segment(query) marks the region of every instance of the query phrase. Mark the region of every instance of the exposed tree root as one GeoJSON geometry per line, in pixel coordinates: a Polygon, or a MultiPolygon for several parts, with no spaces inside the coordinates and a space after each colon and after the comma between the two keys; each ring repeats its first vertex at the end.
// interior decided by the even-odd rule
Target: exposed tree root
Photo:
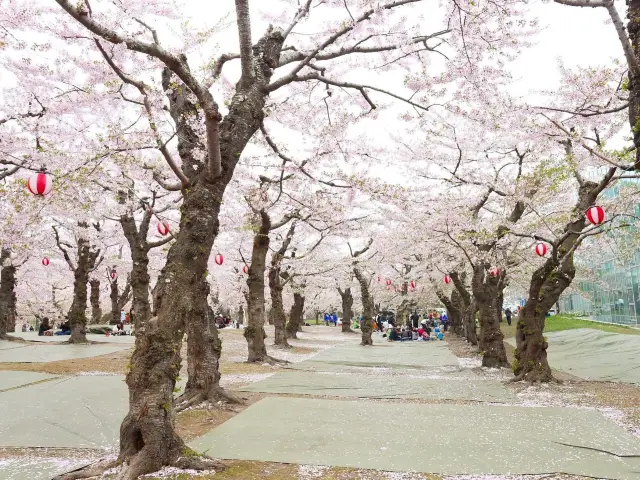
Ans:
{"type": "Polygon", "coordinates": [[[292,363],[286,360],[276,358],[266,354],[264,354],[252,360],[247,361],[247,363],[258,363],[256,364],[268,363],[269,365],[282,364],[287,364],[292,363]]]}
{"type": "MultiPolygon", "coordinates": [[[[136,480],[143,474],[154,473],[148,469],[149,462],[139,455],[143,452],[140,452],[132,458],[130,462],[124,462],[119,459],[115,459],[101,460],[97,462],[57,476],[53,480],[71,480],[86,479],[94,477],[100,477],[107,471],[121,465],[121,469],[115,474],[115,480],[136,480]]],[[[172,462],[170,466],[185,470],[208,471],[213,471],[218,472],[222,471],[227,467],[221,462],[208,457],[195,455],[177,456],[176,460],[172,462]]]]}
{"type": "Polygon", "coordinates": [[[0,340],[4,340],[13,342],[22,343],[28,343],[23,339],[19,337],[15,337],[11,335],[5,334],[0,334],[0,340]]]}
{"type": "Polygon", "coordinates": [[[103,459],[94,463],[60,475],[53,478],[52,480],[70,480],[83,479],[97,476],[101,476],[104,472],[117,466],[122,462],[116,459],[103,459]]]}
{"type": "Polygon", "coordinates": [[[561,381],[552,376],[552,374],[550,373],[542,375],[538,371],[534,370],[529,371],[524,371],[520,373],[511,379],[507,380],[506,384],[507,383],[516,383],[521,381],[525,381],[531,384],[542,383],[562,383],[561,381]]]}
{"type": "Polygon", "coordinates": [[[227,392],[221,387],[217,386],[212,388],[207,392],[200,390],[185,391],[182,395],[175,400],[175,408],[176,412],[181,412],[192,406],[201,404],[206,401],[213,403],[220,401],[233,404],[243,404],[243,400],[227,392]]]}

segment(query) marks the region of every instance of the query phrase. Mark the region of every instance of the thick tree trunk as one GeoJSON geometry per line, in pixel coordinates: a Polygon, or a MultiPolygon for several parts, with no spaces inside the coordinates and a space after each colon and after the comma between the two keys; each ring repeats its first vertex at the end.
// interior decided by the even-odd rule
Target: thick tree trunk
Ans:
{"type": "Polygon", "coordinates": [[[363,273],[356,264],[354,267],[354,274],[360,285],[363,309],[363,314],[364,318],[361,323],[362,340],[360,345],[369,346],[373,345],[372,337],[373,325],[373,318],[374,308],[373,299],[369,291],[368,281],[363,273]]]}
{"type": "Polygon", "coordinates": [[[248,343],[248,362],[262,362],[271,360],[266,351],[264,326],[265,316],[265,280],[266,259],[270,242],[269,233],[271,226],[270,218],[263,209],[260,213],[261,224],[254,237],[251,261],[248,273],[247,283],[248,289],[248,324],[244,331],[244,336],[248,343]]]}
{"type": "MultiPolygon", "coordinates": [[[[245,314],[243,305],[241,304],[238,309],[238,323],[239,325],[243,325],[244,323],[244,316],[245,314]]],[[[264,320],[264,314],[263,316],[263,322],[264,320]]]]}
{"type": "Polygon", "coordinates": [[[339,288],[338,287],[338,291],[341,297],[342,309],[343,316],[342,323],[342,333],[351,333],[351,321],[353,317],[353,296],[350,287],[346,287],[344,291],[339,288]]]}
{"type": "Polygon", "coordinates": [[[612,167],[599,183],[581,180],[578,195],[578,199],[574,209],[576,220],[568,222],[565,226],[561,237],[563,241],[551,252],[545,263],[534,272],[531,278],[527,300],[518,317],[516,335],[517,345],[513,370],[517,381],[522,379],[534,382],[547,382],[553,379],[552,373],[547,360],[547,343],[543,335],[546,314],[558,300],[560,296],[571,283],[576,274],[573,258],[575,249],[581,240],[580,234],[585,228],[587,221],[583,212],[595,203],[602,190],[608,185],[616,170],[612,167]]]}
{"type": "Polygon", "coordinates": [[[477,306],[471,294],[469,293],[465,284],[465,273],[451,272],[450,277],[454,283],[455,288],[459,296],[458,297],[462,306],[462,323],[464,335],[467,341],[473,345],[478,345],[478,340],[476,330],[475,315],[476,317],[477,306]]]}
{"type": "MultiPolygon", "coordinates": [[[[174,389],[180,371],[182,339],[186,331],[192,341],[188,348],[193,361],[189,363],[189,397],[181,397],[187,402],[203,400],[205,394],[215,392],[219,378],[216,361],[206,351],[220,348],[216,333],[207,328],[207,303],[208,286],[204,280],[209,256],[218,230],[218,216],[223,188],[217,183],[212,185],[202,180],[182,194],[184,199],[179,232],[168,253],[167,262],[158,279],[155,290],[155,317],[141,324],[137,331],[136,346],[130,363],[132,368],[126,378],[129,389],[129,411],[121,426],[120,447],[120,460],[125,462],[125,480],[134,480],[143,474],[156,471],[165,465],[174,465],[189,452],[175,430],[174,389]],[[205,370],[203,377],[198,378],[197,372],[205,370]]],[[[228,182],[228,178],[221,178],[220,182],[228,182]]]]}
{"type": "Polygon", "coordinates": [[[114,325],[120,321],[121,313],[118,302],[119,297],[118,280],[117,278],[112,280],[110,286],[111,313],[110,325],[114,325]]]}
{"type": "MultiPolygon", "coordinates": [[[[640,130],[639,126],[640,118],[640,80],[631,65],[628,65],[629,88],[629,103],[628,114],[629,122],[633,136],[633,141],[636,148],[634,167],[636,171],[640,170],[640,130]]],[[[629,20],[627,24],[627,29],[631,42],[636,60],[636,62],[640,62],[640,0],[629,0],[627,3],[628,7],[627,16],[629,20]]]]}
{"type": "Polygon", "coordinates": [[[91,279],[89,283],[90,283],[90,301],[92,313],[91,318],[91,324],[99,324],[102,317],[102,311],[100,303],[100,280],[96,279],[91,279]]]}
{"type": "Polygon", "coordinates": [[[458,335],[462,334],[462,313],[460,309],[459,296],[454,288],[451,299],[447,297],[444,293],[436,289],[436,294],[447,310],[447,314],[449,319],[449,326],[452,332],[458,335]]]}
{"type": "Polygon", "coordinates": [[[289,346],[285,329],[286,325],[286,318],[283,303],[282,293],[283,289],[280,277],[280,268],[272,266],[269,271],[269,283],[272,307],[271,305],[271,312],[275,329],[274,340],[274,344],[285,348],[289,348],[289,346]]]}
{"type": "Polygon", "coordinates": [[[118,311],[122,310],[128,299],[130,290],[132,295],[132,316],[131,321],[134,325],[136,330],[152,317],[152,311],[150,300],[150,277],[148,271],[149,258],[148,256],[151,246],[146,239],[153,210],[147,208],[139,229],[132,214],[121,215],[120,222],[125,236],[129,244],[132,260],[132,269],[124,289],[118,300],[118,311]]]}
{"type": "Polygon", "coordinates": [[[472,303],[466,307],[463,313],[463,327],[465,339],[472,345],[478,345],[478,341],[476,325],[476,318],[477,306],[473,300],[472,303]]]}
{"type": "Polygon", "coordinates": [[[479,344],[483,360],[482,365],[490,368],[509,367],[504,346],[504,339],[496,313],[498,299],[503,294],[500,288],[501,282],[499,276],[491,276],[488,271],[489,265],[479,261],[474,267],[472,282],[472,291],[479,313],[480,333],[479,344]]]}
{"type": "Polygon", "coordinates": [[[15,297],[16,275],[17,268],[10,262],[10,251],[3,248],[0,254],[0,338],[7,338],[6,333],[15,331],[15,297]]]}
{"type": "Polygon", "coordinates": [[[74,291],[72,304],[68,313],[68,317],[71,329],[71,335],[68,343],[87,343],[86,334],[86,328],[87,320],[86,316],[87,304],[87,285],[89,281],[89,275],[96,265],[99,251],[93,250],[88,240],[81,238],[77,242],[77,262],[74,272],[74,291]]]}
{"type": "Polygon", "coordinates": [[[297,338],[297,332],[301,330],[301,328],[303,321],[304,309],[305,297],[300,293],[294,291],[294,302],[292,306],[290,311],[289,320],[286,326],[286,330],[287,338],[297,338]]]}

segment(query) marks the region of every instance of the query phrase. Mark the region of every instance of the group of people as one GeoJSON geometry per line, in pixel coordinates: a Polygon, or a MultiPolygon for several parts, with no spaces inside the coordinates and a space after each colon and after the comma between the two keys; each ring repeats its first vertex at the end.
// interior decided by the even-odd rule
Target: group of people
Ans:
{"type": "Polygon", "coordinates": [[[44,317],[39,325],[38,334],[40,336],[65,335],[71,335],[70,321],[68,320],[59,323],[59,330],[54,332],[55,328],[53,324],[52,326],[48,317],[44,317]]]}
{"type": "Polygon", "coordinates": [[[325,313],[324,316],[324,321],[326,326],[327,326],[331,325],[336,326],[338,325],[338,317],[336,313],[335,312],[333,313],[325,313]]]}
{"type": "Polygon", "coordinates": [[[418,328],[406,326],[406,325],[401,326],[389,325],[383,337],[387,337],[389,342],[398,341],[419,341],[444,340],[444,324],[432,322],[431,325],[427,319],[423,319],[418,328]]]}

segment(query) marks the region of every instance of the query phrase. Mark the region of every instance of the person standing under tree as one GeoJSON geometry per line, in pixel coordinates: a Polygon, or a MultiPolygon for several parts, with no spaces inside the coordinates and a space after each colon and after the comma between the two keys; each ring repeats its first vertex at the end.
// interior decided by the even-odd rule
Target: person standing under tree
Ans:
{"type": "Polygon", "coordinates": [[[510,327],[511,323],[512,313],[510,309],[508,307],[505,311],[505,316],[508,324],[510,327]]]}

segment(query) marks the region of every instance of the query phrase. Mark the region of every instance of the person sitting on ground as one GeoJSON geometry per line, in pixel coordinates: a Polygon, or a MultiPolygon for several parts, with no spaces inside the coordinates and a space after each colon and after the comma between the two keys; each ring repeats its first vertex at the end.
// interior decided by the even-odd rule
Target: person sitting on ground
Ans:
{"type": "Polygon", "coordinates": [[[114,334],[119,335],[124,335],[124,325],[122,321],[119,321],[116,325],[114,330],[114,334]]]}
{"type": "Polygon", "coordinates": [[[405,329],[402,332],[401,337],[401,341],[410,341],[412,338],[412,333],[411,329],[402,327],[405,329]]]}
{"type": "Polygon", "coordinates": [[[46,318],[43,318],[42,322],[39,327],[38,335],[41,336],[50,336],[51,334],[51,326],[50,326],[48,317],[44,317],[46,318]]]}
{"type": "Polygon", "coordinates": [[[61,324],[60,327],[60,331],[56,332],[55,335],[71,335],[71,331],[70,322],[68,319],[67,321],[61,324]]]}
{"type": "Polygon", "coordinates": [[[417,328],[413,328],[412,331],[412,340],[415,341],[419,339],[418,330],[417,328]]]}
{"type": "Polygon", "coordinates": [[[390,327],[387,333],[388,335],[388,341],[398,341],[400,340],[400,336],[398,330],[400,330],[393,327],[390,327]]]}

